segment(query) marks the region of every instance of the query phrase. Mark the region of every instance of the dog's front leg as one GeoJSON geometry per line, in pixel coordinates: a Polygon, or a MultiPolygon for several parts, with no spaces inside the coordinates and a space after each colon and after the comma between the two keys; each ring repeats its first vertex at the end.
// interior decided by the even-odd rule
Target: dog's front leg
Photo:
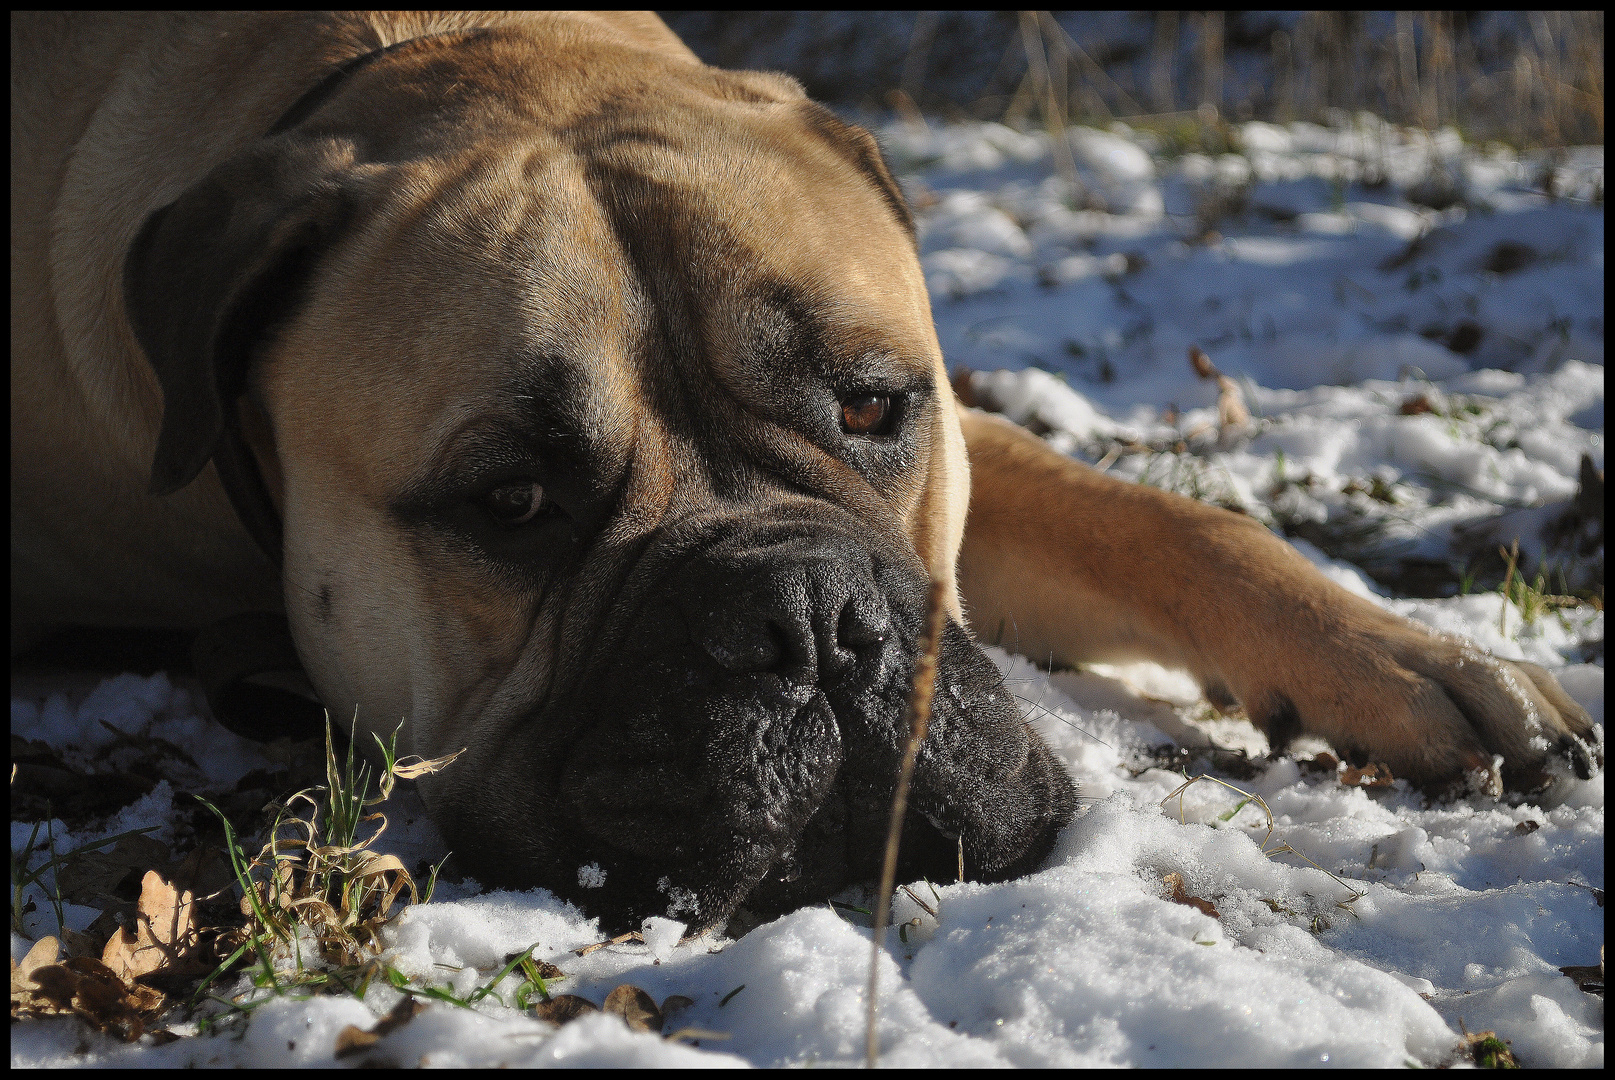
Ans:
{"type": "Polygon", "coordinates": [[[1496,790],[1493,754],[1501,754],[1509,786],[1538,785],[1552,760],[1567,760],[1584,776],[1602,764],[1602,747],[1590,718],[1542,667],[1494,658],[1466,640],[1432,632],[1330,582],[1290,545],[1247,517],[1103,474],[1057,453],[1040,439],[999,417],[960,408],[972,473],[971,505],[958,565],[961,590],[975,633],[1039,661],[1065,662],[1147,659],[1191,671],[1214,704],[1240,702],[1277,750],[1299,733],[1322,735],[1340,752],[1388,764],[1393,773],[1429,785],[1477,775],[1496,790]]]}

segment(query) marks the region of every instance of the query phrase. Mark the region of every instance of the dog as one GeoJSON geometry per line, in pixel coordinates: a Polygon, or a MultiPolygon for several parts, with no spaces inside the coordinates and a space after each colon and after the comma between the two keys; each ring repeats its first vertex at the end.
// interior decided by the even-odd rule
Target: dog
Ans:
{"type": "Polygon", "coordinates": [[[1585,775],[1602,763],[1589,718],[1544,670],[1423,629],[1341,589],[1251,519],[1089,470],[1017,427],[956,402],[933,327],[910,214],[872,136],[810,101],[789,77],[707,68],[651,14],[73,14],[13,15],[13,642],[56,624],[199,627],[260,611],[284,618],[317,696],[363,745],[402,722],[400,753],[463,756],[418,788],[458,860],[484,884],[546,887],[617,926],[657,913],[711,925],[739,908],[777,913],[875,873],[906,731],[905,706],[933,580],[945,607],[933,719],[916,767],[903,843],[906,874],[950,875],[959,851],[972,878],[999,881],[1036,868],[1074,812],[1073,781],[1030,727],[968,627],[1014,626],[1020,652],[1057,663],[1144,658],[1192,671],[1214,704],[1240,703],[1277,749],[1304,732],[1423,784],[1535,785],[1566,760],[1585,775]]]}

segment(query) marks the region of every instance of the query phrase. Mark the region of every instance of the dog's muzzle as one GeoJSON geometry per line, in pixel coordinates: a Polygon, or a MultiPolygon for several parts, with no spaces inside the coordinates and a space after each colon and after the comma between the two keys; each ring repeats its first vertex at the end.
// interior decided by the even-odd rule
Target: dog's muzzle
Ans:
{"type": "MultiPolygon", "coordinates": [[[[535,876],[613,927],[633,928],[647,915],[672,915],[699,927],[719,923],[741,905],[766,916],[825,897],[847,883],[877,876],[907,727],[906,706],[929,589],[912,558],[886,557],[849,528],[814,520],[775,518],[731,522],[661,563],[601,677],[591,677],[574,705],[579,724],[551,806],[567,818],[555,837],[570,850],[551,853],[535,876]]],[[[1075,791],[1060,765],[1025,724],[996,669],[956,624],[944,629],[932,721],[916,766],[899,867],[905,879],[953,880],[961,838],[967,874],[977,880],[1005,879],[1035,868],[1074,809],[1075,791]]]]}

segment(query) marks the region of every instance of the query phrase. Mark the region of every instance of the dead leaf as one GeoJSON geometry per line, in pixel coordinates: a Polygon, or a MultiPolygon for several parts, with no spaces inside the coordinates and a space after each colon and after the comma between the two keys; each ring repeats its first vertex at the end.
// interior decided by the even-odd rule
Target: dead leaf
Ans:
{"type": "Polygon", "coordinates": [[[50,935],[35,942],[20,964],[14,959],[11,965],[12,980],[14,988],[20,978],[26,984],[36,969],[55,963],[60,947],[58,940],[50,935]]]}
{"type": "Polygon", "coordinates": [[[1602,996],[1604,992],[1604,947],[1600,945],[1600,963],[1595,966],[1566,966],[1558,969],[1577,983],[1579,989],[1602,996]]]}
{"type": "Polygon", "coordinates": [[[600,1011],[593,1003],[577,995],[565,994],[555,996],[546,1001],[535,1003],[532,1007],[532,1012],[536,1017],[557,1025],[563,1025],[583,1015],[600,1011]]]}
{"type": "Polygon", "coordinates": [[[339,1032],[335,1044],[334,1057],[338,1059],[364,1052],[385,1036],[406,1025],[427,1008],[426,1004],[411,996],[405,996],[387,1015],[380,1019],[370,1031],[364,1031],[353,1025],[347,1025],[339,1032]]]}
{"type": "Polygon", "coordinates": [[[413,903],[418,901],[418,894],[412,878],[402,861],[395,855],[384,855],[366,852],[366,857],[360,868],[349,875],[349,880],[356,883],[368,879],[377,879],[381,890],[377,903],[376,914],[384,919],[403,887],[408,887],[413,903]],[[386,877],[389,873],[397,875],[389,884],[386,877]]]}
{"type": "Polygon", "coordinates": [[[652,998],[640,988],[624,983],[615,988],[608,996],[603,1007],[605,1013],[622,1017],[631,1030],[659,1033],[662,1026],[662,1014],[652,998]]]}
{"type": "Polygon", "coordinates": [[[346,1025],[337,1035],[334,1046],[334,1057],[339,1060],[366,1051],[379,1042],[380,1037],[372,1032],[366,1032],[353,1025],[346,1025]]]}
{"type": "Polygon", "coordinates": [[[155,1018],[165,1005],[162,993],[150,987],[126,983],[100,961],[86,957],[71,958],[60,964],[52,963],[59,946],[55,939],[42,939],[12,972],[12,1018],[77,1015],[97,1029],[131,1042],[141,1037],[145,1022],[155,1018]]]}
{"type": "Polygon", "coordinates": [[[191,851],[174,871],[171,880],[176,888],[191,892],[199,901],[212,898],[234,884],[235,878],[222,850],[199,845],[191,851]]]}
{"type": "Polygon", "coordinates": [[[125,928],[109,938],[101,960],[118,978],[131,982],[143,976],[158,974],[182,976],[207,973],[212,967],[203,956],[193,913],[193,897],[189,891],[178,891],[155,871],[148,871],[143,878],[134,933],[125,928]]]}
{"type": "Polygon", "coordinates": [[[1333,755],[1325,751],[1317,754],[1314,758],[1301,760],[1298,764],[1312,771],[1336,772],[1340,761],[1333,755]]]}
{"type": "Polygon", "coordinates": [[[1559,968],[1562,973],[1573,980],[1582,991],[1602,994],[1604,987],[1604,971],[1602,965],[1596,966],[1563,966],[1559,968]]]}
{"type": "Polygon", "coordinates": [[[56,1005],[70,1011],[72,999],[77,989],[78,980],[74,973],[60,965],[52,964],[37,968],[31,975],[30,980],[37,989],[36,994],[48,999],[56,1005]]]}
{"type": "Polygon", "coordinates": [[[451,754],[431,760],[422,759],[410,764],[404,764],[411,760],[408,756],[394,763],[393,775],[402,779],[411,780],[441,771],[467,750],[465,747],[451,754]]]}
{"type": "Polygon", "coordinates": [[[1174,902],[1192,907],[1214,918],[1221,918],[1213,903],[1207,900],[1190,895],[1185,889],[1183,880],[1180,874],[1174,872],[1165,876],[1163,881],[1171,890],[1170,899],[1174,902]]]}
{"type": "Polygon", "coordinates": [[[1538,830],[1541,826],[1540,822],[1532,820],[1520,821],[1515,827],[1514,831],[1516,835],[1527,835],[1538,830]]]}
{"type": "Polygon", "coordinates": [[[106,938],[98,935],[77,931],[64,926],[63,931],[63,943],[68,956],[100,956],[104,950],[106,938]]]}
{"type": "Polygon", "coordinates": [[[1202,379],[1209,379],[1217,377],[1220,373],[1208,356],[1198,345],[1190,345],[1188,352],[1188,357],[1195,374],[1202,379]]]}
{"type": "Polygon", "coordinates": [[[94,850],[81,852],[65,860],[60,866],[57,879],[63,898],[100,909],[119,900],[120,894],[125,902],[133,889],[125,891],[126,882],[131,886],[146,869],[167,868],[171,853],[168,846],[147,836],[126,836],[108,850],[94,850]]]}
{"type": "Polygon", "coordinates": [[[384,1036],[406,1025],[428,1008],[426,1003],[414,997],[405,997],[384,1017],[380,1020],[372,1032],[384,1036]]]}
{"type": "MultiPolygon", "coordinates": [[[[566,978],[567,974],[551,962],[533,957],[529,958],[539,977],[545,980],[552,980],[566,978]]],[[[508,964],[527,954],[523,951],[510,953],[504,956],[503,963],[508,964]]]]}
{"type": "MultiPolygon", "coordinates": [[[[58,1015],[71,1012],[70,1001],[71,995],[70,986],[66,991],[52,983],[48,986],[37,983],[35,977],[36,973],[53,969],[61,946],[55,937],[43,937],[33,945],[20,964],[14,959],[11,966],[11,1009],[13,1018],[24,1016],[58,1015]]],[[[51,976],[47,975],[47,983],[51,982],[51,976]]]]}
{"type": "Polygon", "coordinates": [[[1512,1054],[1510,1041],[1500,1039],[1493,1030],[1471,1033],[1464,1030],[1464,1039],[1471,1056],[1478,1067],[1494,1069],[1519,1067],[1518,1062],[1512,1054]]]}
{"type": "Polygon", "coordinates": [[[1402,402],[1399,408],[1400,415],[1417,415],[1432,412],[1433,408],[1427,395],[1419,394],[1408,398],[1402,402]]]}

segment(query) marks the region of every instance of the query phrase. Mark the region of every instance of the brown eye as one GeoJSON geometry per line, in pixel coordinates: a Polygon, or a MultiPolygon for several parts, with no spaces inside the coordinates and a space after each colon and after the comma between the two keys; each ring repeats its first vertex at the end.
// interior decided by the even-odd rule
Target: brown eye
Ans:
{"type": "Polygon", "coordinates": [[[843,430],[850,434],[861,435],[884,434],[884,428],[891,413],[892,401],[890,394],[860,394],[846,399],[842,402],[843,430]]]}
{"type": "Polygon", "coordinates": [[[530,480],[520,480],[500,485],[487,493],[483,499],[484,508],[497,523],[509,527],[520,526],[533,519],[544,506],[544,491],[540,485],[530,480]]]}

